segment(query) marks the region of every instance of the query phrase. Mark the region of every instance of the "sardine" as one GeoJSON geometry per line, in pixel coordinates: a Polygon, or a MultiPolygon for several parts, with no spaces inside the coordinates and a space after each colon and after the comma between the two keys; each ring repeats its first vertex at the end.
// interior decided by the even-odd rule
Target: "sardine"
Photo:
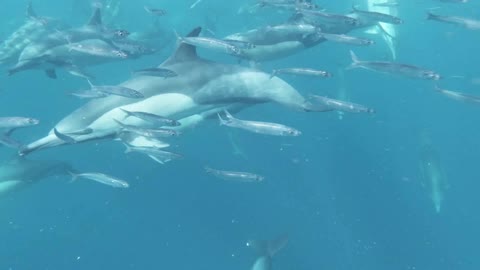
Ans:
{"type": "Polygon", "coordinates": [[[231,181],[248,182],[261,182],[265,179],[264,177],[260,175],[247,172],[230,171],[226,171],[214,169],[207,167],[205,167],[206,172],[209,174],[222,179],[231,181]]]}
{"type": "Polygon", "coordinates": [[[456,91],[452,91],[444,89],[442,89],[437,86],[435,86],[435,91],[436,91],[452,99],[463,102],[478,103],[480,103],[480,96],[475,96],[461,93],[456,91]]]}
{"type": "Polygon", "coordinates": [[[114,119],[114,120],[117,124],[121,126],[122,130],[124,130],[135,133],[142,136],[151,137],[167,137],[178,136],[181,134],[177,131],[169,129],[158,128],[152,129],[154,128],[144,128],[136,126],[123,124],[119,121],[114,119]]]}
{"type": "Polygon", "coordinates": [[[375,113],[375,110],[364,106],[359,104],[343,101],[329,98],[320,96],[312,95],[311,98],[315,100],[315,101],[325,105],[335,110],[339,111],[355,113],[375,113]]]}
{"type": "Polygon", "coordinates": [[[165,10],[156,8],[152,8],[145,6],[144,7],[145,11],[146,11],[151,14],[158,16],[163,16],[167,14],[167,12],[165,10]]]}
{"type": "Polygon", "coordinates": [[[306,68],[284,68],[286,69],[281,69],[273,70],[272,75],[271,73],[271,78],[277,75],[278,74],[290,74],[294,75],[311,76],[327,78],[334,76],[331,73],[324,71],[306,68]]]}
{"type": "Polygon", "coordinates": [[[380,61],[360,61],[353,51],[350,51],[351,57],[353,62],[349,68],[362,68],[379,72],[406,76],[407,77],[429,80],[437,80],[442,79],[440,75],[433,71],[424,69],[416,66],[404,64],[390,62],[380,61]]]}
{"type": "Polygon", "coordinates": [[[319,35],[329,41],[346,44],[360,46],[366,46],[370,45],[375,44],[375,41],[368,39],[359,38],[342,34],[341,34],[320,33],[319,34],[319,35]]]}
{"type": "Polygon", "coordinates": [[[280,136],[297,136],[302,135],[300,131],[290,127],[281,124],[265,122],[251,121],[241,120],[233,117],[228,111],[224,111],[226,118],[227,119],[223,119],[218,113],[218,117],[220,121],[220,125],[224,125],[230,127],[243,129],[249,131],[256,133],[269,135],[280,136]]]}
{"type": "Polygon", "coordinates": [[[0,129],[11,129],[25,127],[36,125],[40,123],[41,122],[37,119],[25,117],[0,117],[0,129]]]}
{"type": "Polygon", "coordinates": [[[178,76],[179,75],[175,72],[171,70],[164,68],[149,68],[145,69],[139,70],[132,72],[137,76],[145,76],[158,77],[169,78],[178,76]]]}
{"type": "Polygon", "coordinates": [[[431,20],[436,21],[453,24],[461,26],[471,30],[480,30],[480,21],[462,17],[454,16],[444,16],[436,15],[430,12],[427,12],[427,20],[431,20]]]}
{"type": "Polygon", "coordinates": [[[129,184],[125,181],[105,174],[99,173],[81,173],[79,174],[71,173],[72,179],[73,182],[79,178],[83,178],[91,180],[107,185],[117,188],[128,188],[129,184]]]}
{"type": "Polygon", "coordinates": [[[233,45],[228,42],[218,39],[206,37],[181,37],[177,35],[177,38],[182,42],[194,46],[215,51],[229,54],[238,56],[242,54],[242,50],[239,48],[233,45]]]}
{"type": "Polygon", "coordinates": [[[129,98],[133,98],[137,99],[144,98],[144,95],[138,91],[137,91],[133,89],[121,86],[108,85],[104,85],[100,86],[94,85],[89,82],[91,86],[91,91],[93,91],[107,94],[108,95],[115,95],[124,97],[129,98]]]}
{"type": "Polygon", "coordinates": [[[138,118],[151,123],[156,124],[160,126],[178,126],[182,125],[178,121],[150,113],[137,111],[128,111],[120,108],[126,115],[124,119],[125,119],[131,116],[138,118]]]}

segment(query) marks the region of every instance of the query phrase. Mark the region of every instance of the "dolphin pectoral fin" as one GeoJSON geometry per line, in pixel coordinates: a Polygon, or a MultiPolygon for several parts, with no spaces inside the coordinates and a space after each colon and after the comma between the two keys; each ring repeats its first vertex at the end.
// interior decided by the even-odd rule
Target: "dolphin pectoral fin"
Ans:
{"type": "Polygon", "coordinates": [[[57,77],[56,70],[54,69],[47,69],[46,68],[45,73],[47,76],[48,77],[52,79],[57,79],[57,77]]]}

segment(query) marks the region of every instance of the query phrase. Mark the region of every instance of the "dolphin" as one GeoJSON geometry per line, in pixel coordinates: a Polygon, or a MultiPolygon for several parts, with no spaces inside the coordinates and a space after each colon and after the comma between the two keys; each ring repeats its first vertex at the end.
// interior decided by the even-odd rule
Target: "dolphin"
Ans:
{"type": "Polygon", "coordinates": [[[67,28],[67,25],[59,20],[43,17],[38,17],[33,9],[32,5],[30,2],[27,7],[26,15],[26,19],[24,23],[0,44],[0,64],[8,65],[13,63],[18,60],[18,58],[25,47],[34,42],[38,41],[56,30],[63,30],[67,28]]]}
{"type": "Polygon", "coordinates": [[[259,256],[255,261],[251,269],[252,270],[272,270],[272,259],[274,255],[284,247],[285,247],[288,242],[288,235],[286,234],[278,237],[272,240],[265,241],[261,241],[255,240],[247,242],[247,246],[252,247],[256,251],[259,256]]]}
{"type": "MultiPolygon", "coordinates": [[[[256,46],[247,49],[243,49],[239,57],[248,60],[259,62],[275,60],[293,55],[327,41],[320,33],[345,34],[353,30],[369,27],[373,27],[371,22],[358,21],[358,24],[353,25],[343,24],[328,24],[319,22],[300,13],[297,13],[291,17],[287,23],[280,24],[272,26],[267,26],[249,30],[244,32],[232,34],[223,38],[227,40],[233,40],[251,43],[256,46]],[[305,27],[299,27],[296,31],[292,31],[291,27],[296,25],[305,27]],[[313,29],[309,31],[305,31],[309,25],[313,29]],[[291,29],[288,31],[279,31],[276,29],[291,29]]],[[[345,15],[353,19],[358,20],[358,16],[354,13],[345,15]]]]}
{"type": "Polygon", "coordinates": [[[37,42],[33,42],[24,48],[19,57],[17,64],[8,71],[9,75],[12,75],[18,72],[30,69],[45,69],[48,76],[52,78],[56,77],[54,69],[56,64],[60,58],[51,52],[57,47],[79,42],[90,39],[98,39],[110,44],[114,47],[113,40],[120,40],[128,36],[128,32],[124,30],[116,30],[108,29],[103,26],[101,16],[100,9],[96,8],[93,13],[87,24],[81,27],[73,28],[62,31],[57,31],[46,36],[37,42]]]}
{"type": "MultiPolygon", "coordinates": [[[[120,84],[121,86],[133,89],[142,93],[146,97],[141,100],[136,100],[118,96],[111,96],[91,101],[76,110],[56,124],[55,128],[62,133],[75,133],[81,130],[92,130],[90,134],[83,134],[73,137],[77,143],[105,138],[114,138],[121,129],[116,120],[125,119],[125,111],[139,111],[151,113],[180,121],[182,129],[190,127],[227,109],[237,111],[256,104],[272,102],[300,111],[330,111],[325,106],[313,104],[307,100],[293,87],[281,79],[276,77],[270,79],[270,74],[251,68],[235,65],[214,62],[200,58],[196,52],[196,47],[181,42],[175,53],[158,67],[177,72],[178,76],[166,79],[147,76],[136,76],[120,84]]],[[[18,154],[23,155],[39,149],[53,147],[66,144],[56,137],[52,129],[48,135],[23,147],[18,154]]],[[[129,125],[146,126],[141,120],[131,117],[122,122],[129,125]]],[[[197,27],[187,36],[198,36],[202,28],[197,27]]]]}
{"type": "Polygon", "coordinates": [[[436,213],[440,213],[442,208],[443,202],[445,198],[445,192],[448,190],[449,186],[446,172],[444,171],[443,167],[440,162],[440,159],[438,154],[435,150],[429,138],[425,133],[421,133],[422,137],[421,149],[420,157],[421,157],[419,165],[421,174],[422,185],[429,193],[430,199],[431,199],[436,213]]]}
{"type": "Polygon", "coordinates": [[[45,178],[52,176],[66,176],[75,171],[68,163],[60,161],[31,160],[21,157],[17,157],[0,165],[0,196],[6,195],[12,192],[31,185],[45,178]]]}

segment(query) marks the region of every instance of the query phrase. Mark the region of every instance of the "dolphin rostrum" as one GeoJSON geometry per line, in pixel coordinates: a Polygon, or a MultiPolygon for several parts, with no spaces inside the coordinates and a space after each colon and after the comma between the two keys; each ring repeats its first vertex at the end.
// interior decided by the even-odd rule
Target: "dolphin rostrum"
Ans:
{"type": "MultiPolygon", "coordinates": [[[[186,128],[207,118],[216,116],[216,114],[225,110],[237,111],[252,105],[270,102],[276,103],[300,111],[325,111],[330,110],[324,106],[312,104],[308,101],[288,83],[277,77],[270,79],[270,75],[258,70],[237,65],[232,65],[213,62],[198,57],[194,46],[181,43],[174,54],[158,67],[168,69],[179,75],[168,79],[148,76],[136,76],[119,85],[133,89],[143,94],[145,98],[138,100],[117,96],[110,96],[89,102],[61,120],[55,127],[60,133],[70,133],[82,130],[91,129],[92,133],[75,135],[74,138],[77,143],[104,138],[114,138],[121,129],[116,120],[125,118],[125,111],[140,111],[179,120],[182,125],[177,128],[186,128]]],[[[39,149],[53,147],[65,144],[65,142],[57,138],[52,130],[48,135],[22,148],[19,153],[23,155],[39,149]]],[[[141,127],[145,125],[145,121],[130,116],[122,123],[141,127]]],[[[202,28],[198,27],[191,32],[188,36],[198,36],[202,28]]]]}

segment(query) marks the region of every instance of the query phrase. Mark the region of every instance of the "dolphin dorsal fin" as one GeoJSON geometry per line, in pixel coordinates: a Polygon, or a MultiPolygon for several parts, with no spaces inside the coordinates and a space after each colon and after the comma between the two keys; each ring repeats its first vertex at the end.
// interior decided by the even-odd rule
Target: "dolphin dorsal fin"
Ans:
{"type": "MultiPolygon", "coordinates": [[[[196,47],[182,42],[181,41],[176,50],[170,58],[168,58],[163,64],[162,62],[162,66],[165,66],[173,64],[179,62],[186,62],[196,60],[198,57],[196,49],[196,47]]],[[[202,29],[201,27],[196,27],[186,36],[189,37],[198,37],[202,29]]]]}
{"type": "Polygon", "coordinates": [[[27,18],[37,18],[37,15],[33,8],[32,3],[30,0],[27,4],[26,14],[27,18]]]}
{"type": "Polygon", "coordinates": [[[89,26],[97,26],[102,25],[102,20],[100,8],[95,8],[94,11],[87,24],[89,26]]]}

